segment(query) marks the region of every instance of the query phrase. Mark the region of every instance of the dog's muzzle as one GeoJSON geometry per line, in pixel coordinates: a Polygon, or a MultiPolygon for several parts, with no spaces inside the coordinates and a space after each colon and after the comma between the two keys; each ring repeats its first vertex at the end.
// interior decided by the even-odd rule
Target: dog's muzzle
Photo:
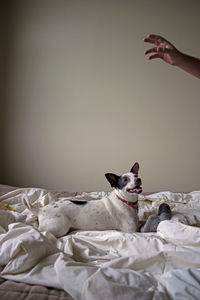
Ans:
{"type": "Polygon", "coordinates": [[[141,183],[142,184],[141,178],[137,178],[135,175],[134,181],[133,181],[125,187],[125,189],[128,193],[132,194],[137,193],[135,194],[140,194],[142,191],[141,183]]]}
{"type": "Polygon", "coordinates": [[[135,182],[136,187],[133,189],[133,192],[139,194],[142,192],[142,187],[141,186],[142,182],[140,178],[137,178],[135,182]]]}

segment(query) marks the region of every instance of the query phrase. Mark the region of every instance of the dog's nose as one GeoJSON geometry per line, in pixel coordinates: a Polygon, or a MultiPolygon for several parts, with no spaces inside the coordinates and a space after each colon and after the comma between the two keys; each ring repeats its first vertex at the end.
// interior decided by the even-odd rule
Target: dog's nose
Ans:
{"type": "Polygon", "coordinates": [[[141,185],[141,180],[142,179],[138,178],[136,180],[136,185],[139,186],[141,185]]]}

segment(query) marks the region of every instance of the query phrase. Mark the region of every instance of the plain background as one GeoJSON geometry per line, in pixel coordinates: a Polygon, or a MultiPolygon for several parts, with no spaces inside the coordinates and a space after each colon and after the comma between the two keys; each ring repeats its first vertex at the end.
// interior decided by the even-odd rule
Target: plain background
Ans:
{"type": "Polygon", "coordinates": [[[200,175],[200,140],[199,136],[200,124],[200,80],[160,60],[148,61],[143,52],[151,46],[142,42],[143,38],[150,33],[157,33],[167,38],[184,52],[200,58],[200,0],[185,1],[177,0],[59,0],[17,0],[15,1],[1,1],[1,17],[0,88],[1,109],[0,114],[0,154],[1,158],[0,167],[1,183],[23,187],[30,186],[77,191],[110,190],[109,185],[104,176],[105,172],[121,173],[129,171],[135,161],[140,162],[140,175],[143,181],[143,190],[151,192],[165,190],[187,192],[200,189],[199,181],[200,175]]]}

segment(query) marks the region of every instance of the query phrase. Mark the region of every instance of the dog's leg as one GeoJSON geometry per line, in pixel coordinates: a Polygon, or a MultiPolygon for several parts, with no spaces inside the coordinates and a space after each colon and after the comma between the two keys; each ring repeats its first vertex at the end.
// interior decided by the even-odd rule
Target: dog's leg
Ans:
{"type": "Polygon", "coordinates": [[[67,217],[60,215],[59,216],[55,216],[55,218],[47,219],[49,218],[42,218],[42,221],[39,217],[39,231],[46,231],[51,233],[56,237],[60,237],[66,235],[69,231],[71,227],[71,225],[70,221],[67,217]]]}

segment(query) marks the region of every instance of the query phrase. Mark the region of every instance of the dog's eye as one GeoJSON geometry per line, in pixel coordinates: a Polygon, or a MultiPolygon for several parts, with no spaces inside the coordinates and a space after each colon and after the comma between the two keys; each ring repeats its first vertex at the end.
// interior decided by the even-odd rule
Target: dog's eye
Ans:
{"type": "Polygon", "coordinates": [[[124,182],[127,182],[128,181],[127,177],[124,177],[124,182]]]}

